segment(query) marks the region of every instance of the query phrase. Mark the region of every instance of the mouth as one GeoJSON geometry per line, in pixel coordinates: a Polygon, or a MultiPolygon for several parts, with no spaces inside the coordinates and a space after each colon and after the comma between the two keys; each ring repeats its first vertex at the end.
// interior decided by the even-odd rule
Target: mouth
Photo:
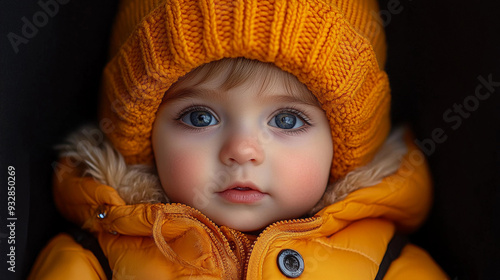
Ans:
{"type": "Polygon", "coordinates": [[[256,203],[264,198],[268,194],[263,192],[256,186],[252,183],[241,183],[237,182],[232,184],[224,190],[218,193],[222,198],[231,203],[238,204],[251,204],[256,203]]]}

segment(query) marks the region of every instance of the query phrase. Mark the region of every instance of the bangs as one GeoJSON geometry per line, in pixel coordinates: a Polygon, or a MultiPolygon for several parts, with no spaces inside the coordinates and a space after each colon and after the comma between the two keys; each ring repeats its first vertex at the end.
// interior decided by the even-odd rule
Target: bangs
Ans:
{"type": "Polygon", "coordinates": [[[171,86],[167,92],[174,92],[180,89],[180,85],[184,82],[192,83],[196,86],[209,82],[222,75],[226,77],[220,86],[221,90],[226,91],[244,84],[248,77],[257,76],[261,78],[262,82],[259,94],[264,92],[278,81],[282,81],[285,86],[285,93],[306,103],[319,106],[319,102],[309,89],[293,75],[284,71],[272,64],[244,58],[225,58],[223,59],[205,64],[196,68],[183,77],[178,80],[175,84],[171,86]]]}

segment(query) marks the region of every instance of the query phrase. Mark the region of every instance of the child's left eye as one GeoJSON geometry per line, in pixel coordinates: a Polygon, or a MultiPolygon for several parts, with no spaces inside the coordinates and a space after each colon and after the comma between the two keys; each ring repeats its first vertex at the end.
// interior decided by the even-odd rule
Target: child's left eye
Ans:
{"type": "Polygon", "coordinates": [[[270,126],[277,127],[283,129],[295,129],[301,127],[305,124],[303,120],[298,116],[294,113],[288,112],[282,112],[277,114],[273,117],[269,123],[270,126]]]}

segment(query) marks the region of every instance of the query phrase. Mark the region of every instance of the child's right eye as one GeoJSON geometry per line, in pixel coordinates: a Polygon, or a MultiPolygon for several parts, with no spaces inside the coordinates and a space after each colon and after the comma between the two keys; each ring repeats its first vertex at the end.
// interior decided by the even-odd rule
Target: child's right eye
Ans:
{"type": "Polygon", "coordinates": [[[180,118],[181,121],[191,126],[198,127],[204,127],[218,124],[219,122],[213,114],[209,111],[205,109],[193,108],[193,109],[183,114],[180,118]]]}

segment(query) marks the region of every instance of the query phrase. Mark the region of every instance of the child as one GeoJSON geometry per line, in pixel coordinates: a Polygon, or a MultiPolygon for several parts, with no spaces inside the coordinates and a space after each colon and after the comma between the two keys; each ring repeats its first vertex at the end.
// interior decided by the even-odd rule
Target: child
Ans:
{"type": "Polygon", "coordinates": [[[118,279],[360,279],[446,279],[445,275],[424,251],[413,245],[405,245],[399,233],[408,233],[420,225],[429,209],[431,192],[429,178],[423,158],[408,137],[397,131],[389,138],[389,81],[383,70],[385,51],[383,34],[373,16],[377,8],[373,1],[208,1],[128,1],[122,2],[115,24],[111,48],[111,59],[104,71],[100,129],[85,128],[71,136],[65,145],[55,175],[55,201],[62,214],[98,239],[97,250],[83,234],[61,234],[54,238],[41,253],[30,275],[30,279],[90,279],[112,277],[118,279]]]}

